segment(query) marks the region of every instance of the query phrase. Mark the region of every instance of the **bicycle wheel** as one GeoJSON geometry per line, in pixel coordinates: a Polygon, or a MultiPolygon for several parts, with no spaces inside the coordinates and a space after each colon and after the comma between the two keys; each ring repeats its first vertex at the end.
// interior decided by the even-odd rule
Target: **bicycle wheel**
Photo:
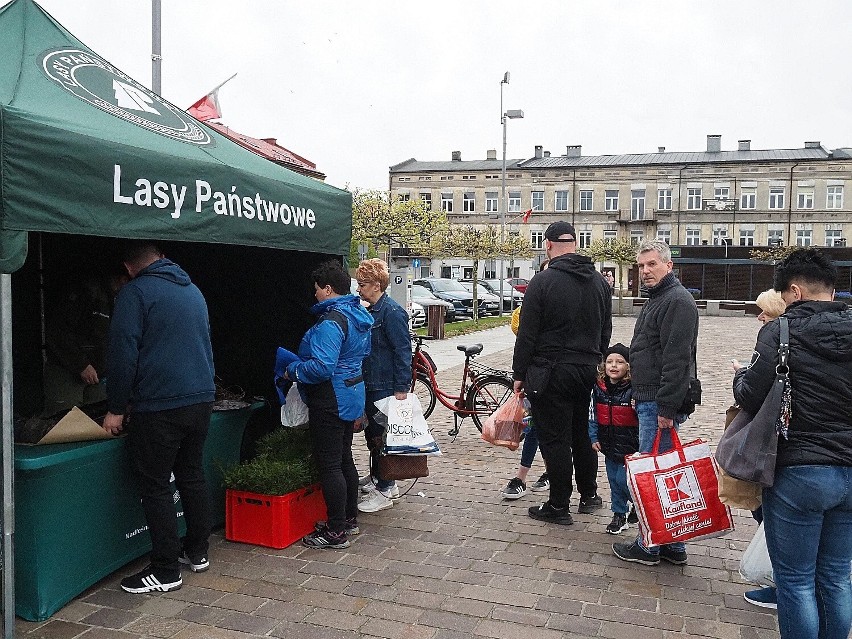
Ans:
{"type": "Polygon", "coordinates": [[[429,376],[419,374],[413,384],[411,392],[416,394],[422,407],[424,418],[428,418],[434,410],[436,403],[436,396],[431,384],[429,376]]]}
{"type": "Polygon", "coordinates": [[[466,400],[466,409],[472,412],[471,416],[477,428],[481,433],[483,422],[503,403],[513,394],[513,384],[505,378],[493,376],[476,379],[473,385],[468,392],[466,400]]]}

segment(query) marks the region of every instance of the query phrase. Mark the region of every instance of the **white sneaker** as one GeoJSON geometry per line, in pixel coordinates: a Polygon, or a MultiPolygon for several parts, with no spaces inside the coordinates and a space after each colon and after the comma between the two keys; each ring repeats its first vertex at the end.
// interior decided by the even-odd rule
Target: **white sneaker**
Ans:
{"type": "Polygon", "coordinates": [[[358,503],[358,511],[366,513],[372,513],[393,507],[393,502],[389,497],[378,490],[374,490],[358,503]]]}
{"type": "Polygon", "coordinates": [[[367,494],[371,493],[375,488],[374,478],[369,474],[359,479],[359,486],[362,493],[367,494]]]}
{"type": "Polygon", "coordinates": [[[391,499],[398,499],[400,496],[400,491],[398,486],[395,483],[387,492],[386,490],[387,496],[391,499]]]}

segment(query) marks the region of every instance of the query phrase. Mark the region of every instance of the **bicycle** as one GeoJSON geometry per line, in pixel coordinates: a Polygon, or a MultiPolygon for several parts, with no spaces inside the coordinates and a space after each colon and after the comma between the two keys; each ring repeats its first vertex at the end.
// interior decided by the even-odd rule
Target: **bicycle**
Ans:
{"type": "Polygon", "coordinates": [[[513,381],[511,371],[492,368],[474,361],[475,357],[483,351],[483,344],[474,344],[470,346],[458,345],[457,349],[465,354],[465,359],[459,395],[453,395],[440,389],[435,374],[438,368],[426,351],[421,348],[426,337],[412,334],[411,339],[415,344],[412,361],[412,380],[411,391],[417,395],[423,408],[424,416],[428,418],[433,411],[438,401],[454,413],[454,428],[447,434],[454,437],[459,433],[460,421],[469,416],[481,433],[483,423],[494,411],[513,394],[513,381]]]}

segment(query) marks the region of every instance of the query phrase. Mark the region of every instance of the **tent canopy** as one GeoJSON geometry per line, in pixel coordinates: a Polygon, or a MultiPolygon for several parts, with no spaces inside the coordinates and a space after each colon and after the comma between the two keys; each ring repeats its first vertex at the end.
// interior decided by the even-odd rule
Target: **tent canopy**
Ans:
{"type": "Polygon", "coordinates": [[[340,255],[348,254],[351,231],[351,194],[279,167],[228,140],[141,85],[82,44],[32,0],[14,0],[0,9],[0,162],[0,273],[17,271],[26,257],[27,231],[257,246],[340,255]]]}

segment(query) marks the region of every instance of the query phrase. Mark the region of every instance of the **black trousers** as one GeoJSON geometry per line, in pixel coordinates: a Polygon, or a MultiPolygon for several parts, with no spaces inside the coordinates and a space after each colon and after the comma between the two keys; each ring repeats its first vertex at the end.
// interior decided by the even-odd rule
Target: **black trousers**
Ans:
{"type": "Polygon", "coordinates": [[[319,474],[327,509],[328,528],[333,532],[341,532],[345,530],[346,519],[356,519],[358,512],[357,507],[359,490],[357,469],[352,456],[353,422],[339,419],[337,403],[330,383],[309,386],[307,393],[309,412],[309,429],[311,438],[313,455],[319,474]]]}
{"type": "Polygon", "coordinates": [[[557,508],[568,507],[573,490],[572,479],[572,466],[578,489],[582,498],[594,496],[598,490],[596,481],[598,465],[597,452],[592,449],[588,431],[588,421],[591,393],[598,367],[591,365],[556,364],[552,371],[548,385],[543,393],[531,400],[531,416],[538,434],[540,449],[546,464],[550,486],[550,503],[557,508]]]}
{"type": "Polygon", "coordinates": [[[171,571],[180,569],[178,559],[183,545],[179,537],[174,496],[170,484],[172,472],[182,501],[187,531],[183,547],[191,556],[206,554],[209,548],[210,522],[210,507],[202,461],[203,450],[210,422],[212,403],[203,403],[164,411],[132,413],[128,424],[128,446],[134,473],[138,479],[140,493],[152,543],[151,563],[154,568],[171,571]]]}

